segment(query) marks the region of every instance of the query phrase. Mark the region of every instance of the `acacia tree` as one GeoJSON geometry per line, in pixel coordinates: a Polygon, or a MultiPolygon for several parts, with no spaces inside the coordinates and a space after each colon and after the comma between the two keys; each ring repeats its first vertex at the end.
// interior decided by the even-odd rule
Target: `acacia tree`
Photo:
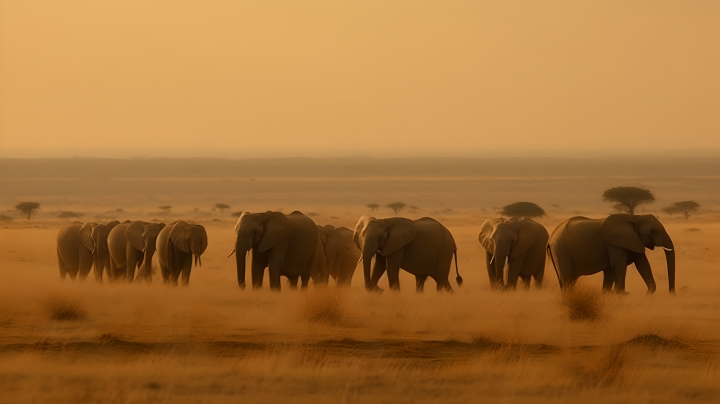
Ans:
{"type": "Polygon", "coordinates": [[[215,206],[215,208],[219,209],[221,213],[224,213],[224,211],[229,209],[230,207],[229,205],[221,203],[217,203],[215,206]]]}
{"type": "Polygon", "coordinates": [[[380,206],[379,204],[375,203],[371,203],[366,205],[366,207],[370,209],[371,212],[375,212],[380,206]]]}
{"type": "Polygon", "coordinates": [[[40,203],[34,202],[22,202],[17,204],[14,209],[19,212],[26,216],[29,222],[31,216],[35,215],[40,208],[40,203]]]}
{"type": "Polygon", "coordinates": [[[650,203],[655,201],[654,195],[648,190],[636,187],[616,187],[606,190],[603,194],[603,200],[607,202],[615,202],[614,208],[619,211],[634,214],[635,208],[641,204],[650,203]]]}
{"type": "Polygon", "coordinates": [[[164,205],[166,206],[160,206],[159,208],[163,213],[168,214],[169,214],[172,207],[173,206],[168,205],[164,205]]]}
{"type": "Polygon", "coordinates": [[[682,202],[677,202],[663,209],[663,211],[669,214],[679,213],[683,213],[686,219],[689,219],[690,214],[698,211],[701,205],[694,201],[680,201],[682,202]]]}
{"type": "Polygon", "coordinates": [[[512,217],[527,218],[540,217],[545,216],[545,211],[535,203],[527,202],[515,202],[517,203],[510,204],[503,207],[500,213],[505,216],[512,217]]]}
{"type": "Polygon", "coordinates": [[[416,211],[420,208],[414,205],[412,205],[407,208],[413,213],[418,212],[416,211]]]}
{"type": "Polygon", "coordinates": [[[386,207],[392,209],[394,212],[396,217],[407,205],[405,203],[401,202],[394,202],[387,205],[386,206],[386,207]]]}

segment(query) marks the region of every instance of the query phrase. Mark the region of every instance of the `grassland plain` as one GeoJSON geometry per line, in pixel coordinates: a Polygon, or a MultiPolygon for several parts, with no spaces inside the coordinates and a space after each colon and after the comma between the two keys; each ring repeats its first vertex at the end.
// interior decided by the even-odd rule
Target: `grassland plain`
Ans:
{"type": "MultiPolygon", "coordinates": [[[[2,204],[28,199],[43,202],[41,213],[30,221],[18,219],[0,224],[0,402],[107,402],[111,403],[288,402],[570,402],[717,402],[720,398],[720,232],[720,190],[714,177],[639,178],[595,177],[442,178],[305,179],[222,181],[125,181],[120,189],[115,182],[72,178],[73,188],[39,187],[41,179],[3,180],[2,204]],[[452,282],[455,294],[437,293],[430,282],[424,294],[415,294],[413,278],[401,272],[401,293],[389,293],[386,279],[381,280],[382,294],[366,294],[358,271],[348,290],[313,288],[305,292],[238,290],[233,260],[225,257],[232,249],[234,220],[229,213],[239,210],[296,209],[311,215],[317,223],[352,227],[371,201],[384,204],[398,200],[421,207],[406,217],[433,216],[445,223],[457,240],[463,287],[452,282]],[[625,296],[599,294],[601,276],[583,278],[577,296],[562,296],[551,265],[547,265],[544,289],[503,293],[491,292],[476,236],[481,223],[505,203],[531,199],[545,207],[549,215],[538,220],[551,231],[559,222],[577,214],[600,218],[611,211],[598,197],[606,185],[640,184],[653,189],[659,201],[644,211],[658,213],[677,246],[677,295],[669,295],[663,252],[647,251],[659,289],[649,297],[640,276],[631,266],[625,296]],[[193,269],[189,288],[163,287],[157,273],[151,285],[59,281],[54,242],[58,230],[72,219],[57,219],[61,210],[83,214],[82,220],[137,219],[171,221],[182,217],[206,225],[210,241],[201,267],[193,269]],[[689,220],[661,214],[659,208],[674,200],[699,199],[705,210],[689,220]],[[595,310],[587,320],[572,320],[577,307],[595,310]],[[211,210],[218,201],[232,205],[228,213],[211,210]],[[174,205],[170,214],[161,214],[156,206],[174,205]]],[[[386,208],[376,215],[392,215],[386,208]]]]}

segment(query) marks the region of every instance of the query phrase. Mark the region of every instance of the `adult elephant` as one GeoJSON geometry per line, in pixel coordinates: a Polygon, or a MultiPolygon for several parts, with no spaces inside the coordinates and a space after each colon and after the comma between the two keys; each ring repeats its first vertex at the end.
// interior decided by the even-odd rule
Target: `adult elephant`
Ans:
{"type": "Polygon", "coordinates": [[[112,276],[111,280],[118,281],[126,279],[131,283],[135,278],[135,272],[138,267],[138,279],[143,279],[150,282],[152,278],[152,258],[156,250],[156,243],[159,232],[165,227],[165,223],[152,223],[140,221],[131,222],[127,221],[114,227],[108,236],[108,243],[110,255],[110,268],[109,272],[112,276]]]}
{"type": "Polygon", "coordinates": [[[455,256],[456,278],[458,285],[462,284],[457,265],[457,247],[451,234],[442,224],[431,218],[425,217],[414,221],[404,218],[377,219],[373,217],[362,216],[357,223],[353,236],[354,242],[361,251],[364,272],[365,286],[368,291],[379,291],[377,283],[383,273],[387,271],[390,288],[399,291],[399,269],[403,269],[416,276],[416,291],[421,292],[428,276],[436,281],[438,290],[452,291],[448,278],[453,256],[455,256]],[[376,260],[371,276],[371,261],[374,256],[376,260]]]}
{"type": "Polygon", "coordinates": [[[322,256],[322,245],[318,238],[318,233],[315,223],[301,212],[295,211],[288,215],[278,212],[269,211],[264,213],[255,213],[243,212],[235,225],[236,237],[235,248],[231,254],[236,252],[236,260],[238,284],[241,288],[245,288],[245,273],[246,269],[245,258],[247,252],[252,250],[251,276],[254,290],[262,287],[265,268],[269,268],[270,288],[276,291],[280,290],[280,276],[286,276],[291,287],[297,284],[297,278],[301,279],[303,288],[307,287],[311,275],[316,283],[327,283],[327,274],[324,268],[324,260],[322,256]]]}
{"type": "Polygon", "coordinates": [[[542,285],[545,268],[546,248],[549,237],[548,233],[544,226],[528,218],[522,220],[514,219],[507,220],[499,219],[495,221],[485,220],[477,237],[486,251],[486,263],[491,286],[495,288],[515,289],[519,277],[523,280],[525,287],[529,288],[531,278],[534,278],[537,288],[542,285]]]}
{"type": "Polygon", "coordinates": [[[633,263],[648,287],[648,293],[653,293],[656,288],[650,265],[645,253],[645,248],[652,250],[656,247],[662,247],[665,251],[668,273],[669,289],[672,294],[675,288],[675,253],[672,240],[659,220],[652,215],[613,214],[604,219],[591,219],[584,217],[574,217],[560,224],[551,235],[548,246],[548,252],[555,268],[562,289],[571,288],[579,276],[595,274],[602,271],[604,274],[603,291],[613,290],[617,292],[624,292],[627,266],[633,263]]]}
{"type": "Polygon", "coordinates": [[[189,281],[191,269],[194,257],[195,266],[201,266],[201,257],[208,245],[208,239],[206,231],[202,225],[190,224],[184,221],[176,221],[164,227],[159,233],[157,237],[157,253],[163,279],[164,283],[171,283],[177,286],[179,277],[182,272],[182,285],[185,286],[189,285],[189,281]]]}
{"type": "Polygon", "coordinates": [[[84,281],[93,265],[96,281],[102,281],[103,270],[108,266],[108,234],[119,222],[113,221],[106,224],[74,222],[61,228],[57,236],[57,248],[58,264],[62,280],[68,275],[74,280],[78,276],[84,281]]]}
{"type": "Polygon", "coordinates": [[[325,265],[329,274],[335,281],[338,286],[349,286],[357,266],[358,261],[362,253],[355,244],[353,240],[353,231],[344,227],[336,228],[330,225],[324,226],[317,226],[319,238],[322,244],[325,260],[325,265]]]}

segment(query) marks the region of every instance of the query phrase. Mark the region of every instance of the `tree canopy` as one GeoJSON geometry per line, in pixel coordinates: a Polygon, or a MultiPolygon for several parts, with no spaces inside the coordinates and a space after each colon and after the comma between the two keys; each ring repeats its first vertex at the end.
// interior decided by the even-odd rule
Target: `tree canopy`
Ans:
{"type": "Polygon", "coordinates": [[[79,218],[83,216],[82,214],[74,212],[68,211],[63,211],[58,214],[58,218],[79,218]]]}
{"type": "Polygon", "coordinates": [[[34,202],[21,202],[16,205],[15,208],[16,211],[20,212],[26,216],[29,222],[31,216],[35,215],[40,208],[40,203],[34,202]]]}
{"type": "Polygon", "coordinates": [[[214,206],[221,211],[221,213],[224,213],[224,211],[230,209],[230,206],[226,204],[222,203],[218,203],[214,206]]]}
{"type": "Polygon", "coordinates": [[[371,212],[373,212],[377,210],[380,206],[379,204],[375,203],[369,203],[371,204],[367,204],[366,207],[369,208],[371,212]]]}
{"type": "Polygon", "coordinates": [[[541,217],[545,215],[545,211],[540,207],[536,204],[531,202],[518,202],[511,204],[507,205],[502,208],[501,213],[502,215],[510,217],[517,217],[526,218],[541,217]]]}
{"type": "Polygon", "coordinates": [[[615,187],[605,191],[602,196],[604,201],[609,202],[615,202],[614,208],[619,211],[634,214],[635,208],[641,204],[650,203],[655,201],[654,195],[648,190],[636,187],[615,187]]]}
{"type": "Polygon", "coordinates": [[[405,203],[401,202],[394,202],[387,205],[386,206],[386,207],[392,209],[394,212],[396,217],[407,205],[405,203]]]}
{"type": "Polygon", "coordinates": [[[686,219],[689,219],[690,214],[698,211],[701,205],[694,201],[680,201],[682,202],[677,202],[667,207],[663,208],[663,211],[669,214],[680,213],[684,214],[686,219]]]}
{"type": "Polygon", "coordinates": [[[167,214],[170,213],[172,206],[168,205],[164,205],[166,206],[160,206],[159,208],[162,212],[167,214]]]}

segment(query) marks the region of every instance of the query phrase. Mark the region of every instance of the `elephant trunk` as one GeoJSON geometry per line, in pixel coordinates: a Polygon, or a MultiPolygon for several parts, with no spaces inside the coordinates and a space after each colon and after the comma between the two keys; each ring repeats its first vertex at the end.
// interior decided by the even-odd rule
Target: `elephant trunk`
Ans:
{"type": "Polygon", "coordinates": [[[194,259],[195,267],[201,267],[201,258],[200,254],[194,254],[194,259]]]}
{"type": "Polygon", "coordinates": [[[252,243],[245,242],[245,241],[237,237],[235,248],[235,252],[238,284],[241,289],[245,289],[246,285],[245,279],[246,267],[246,253],[250,250],[252,243]]]}
{"type": "Polygon", "coordinates": [[[494,256],[494,261],[496,273],[496,281],[498,286],[502,286],[507,284],[508,278],[506,269],[506,262],[510,252],[504,249],[500,249],[496,248],[496,253],[494,256]]]}
{"type": "Polygon", "coordinates": [[[367,290],[372,290],[374,285],[372,285],[371,276],[371,264],[373,256],[377,253],[377,242],[372,243],[366,241],[363,251],[362,257],[364,274],[365,286],[367,290]]]}
{"type": "Polygon", "coordinates": [[[141,280],[145,280],[151,283],[152,277],[152,258],[154,254],[157,246],[153,243],[150,245],[146,246],[144,253],[143,263],[143,267],[141,280]]]}
{"type": "Polygon", "coordinates": [[[98,243],[96,250],[93,255],[94,255],[94,274],[96,281],[101,282],[102,278],[103,271],[105,268],[108,256],[108,249],[107,244],[103,245],[103,243],[98,243]]]}
{"type": "Polygon", "coordinates": [[[670,293],[675,293],[675,252],[673,244],[670,239],[669,245],[664,245],[665,252],[668,272],[669,289],[670,293]]]}

